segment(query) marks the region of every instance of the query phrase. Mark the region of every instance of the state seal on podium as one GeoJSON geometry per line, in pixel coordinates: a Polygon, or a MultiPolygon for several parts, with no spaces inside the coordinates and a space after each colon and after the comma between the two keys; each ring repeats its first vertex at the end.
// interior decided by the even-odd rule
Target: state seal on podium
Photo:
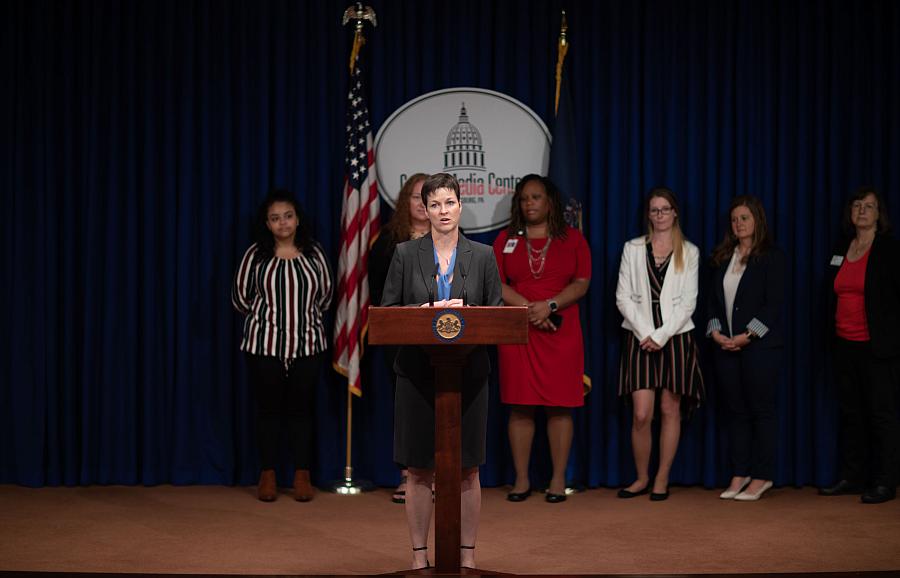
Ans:
{"type": "Polygon", "coordinates": [[[444,342],[452,342],[461,337],[465,327],[465,321],[459,313],[451,309],[446,309],[437,313],[434,317],[432,323],[433,334],[440,340],[444,342]]]}

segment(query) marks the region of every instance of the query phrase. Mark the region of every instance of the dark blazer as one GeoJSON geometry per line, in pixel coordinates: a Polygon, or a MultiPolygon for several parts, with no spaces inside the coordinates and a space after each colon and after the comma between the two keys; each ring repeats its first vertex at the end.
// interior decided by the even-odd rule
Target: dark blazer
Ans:
{"type": "MultiPolygon", "coordinates": [[[[885,234],[877,234],[873,242],[866,267],[864,294],[867,321],[873,355],[880,358],[888,358],[900,354],[900,274],[900,242],[885,234]]],[[[835,257],[845,258],[851,239],[846,239],[838,245],[829,260],[826,277],[829,306],[828,322],[830,335],[834,335],[837,299],[834,290],[834,282],[840,267],[836,262],[835,257]]]]}
{"type": "MultiPolygon", "coordinates": [[[[395,306],[420,305],[429,301],[429,291],[437,298],[435,285],[432,275],[435,270],[433,238],[430,233],[422,238],[401,243],[396,246],[386,279],[381,302],[381,306],[395,306]]],[[[502,291],[499,273],[492,248],[469,240],[460,233],[451,289],[451,299],[461,298],[465,287],[468,306],[502,306],[502,291]]],[[[430,380],[434,377],[428,356],[419,346],[402,346],[394,362],[394,371],[415,381],[430,380]]],[[[484,379],[490,372],[490,363],[486,348],[482,346],[475,349],[470,355],[463,371],[464,382],[474,379],[484,379]]]]}
{"type": "MultiPolygon", "coordinates": [[[[732,326],[734,334],[739,334],[749,329],[761,337],[746,347],[755,349],[779,347],[784,346],[783,307],[785,296],[785,256],[781,250],[773,246],[764,254],[750,258],[737,288],[732,315],[732,326]]],[[[717,328],[723,334],[728,334],[723,281],[729,262],[728,260],[717,268],[713,277],[713,286],[709,293],[707,335],[717,328]]]]}

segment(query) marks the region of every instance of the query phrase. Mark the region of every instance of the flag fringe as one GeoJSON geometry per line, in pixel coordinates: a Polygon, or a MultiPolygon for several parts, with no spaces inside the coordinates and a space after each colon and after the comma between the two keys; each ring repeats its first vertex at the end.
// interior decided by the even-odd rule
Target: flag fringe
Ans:
{"type": "Polygon", "coordinates": [[[357,29],[354,34],[354,38],[350,56],[349,67],[351,76],[352,76],[358,55],[362,47],[366,42],[361,30],[357,29]]]}

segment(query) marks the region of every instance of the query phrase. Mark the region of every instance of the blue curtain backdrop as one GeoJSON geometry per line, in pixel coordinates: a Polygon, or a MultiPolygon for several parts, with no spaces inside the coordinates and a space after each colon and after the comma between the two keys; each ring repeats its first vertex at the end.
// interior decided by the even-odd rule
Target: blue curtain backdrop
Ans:
{"type": "MultiPolygon", "coordinates": [[[[339,22],[348,1],[240,1],[66,2],[15,0],[1,7],[0,79],[2,211],[0,393],[0,484],[250,484],[257,479],[252,400],[238,348],[241,320],[228,302],[233,269],[249,241],[250,215],[267,190],[278,185],[298,192],[318,238],[334,258],[338,250],[344,114],[350,34],[339,22]]],[[[713,0],[568,2],[571,45],[569,66],[588,240],[595,256],[586,332],[594,388],[581,411],[570,477],[592,487],[626,484],[632,477],[628,411],[615,396],[619,335],[613,293],[622,243],[643,231],[638,211],[646,189],[664,183],[681,195],[684,231],[708,254],[721,237],[729,198],[746,192],[762,196],[777,240],[790,256],[787,361],[780,389],[777,484],[823,484],[833,481],[837,465],[835,396],[824,354],[822,278],[837,234],[842,199],[861,182],[877,186],[900,212],[900,3],[891,1],[713,0]]],[[[560,1],[371,1],[380,21],[364,50],[371,116],[376,128],[397,106],[427,91],[471,85],[501,91],[523,101],[551,124],[560,1]]],[[[398,479],[391,462],[391,387],[382,359],[369,355],[364,398],[355,401],[354,460],[357,475],[388,486],[398,479]]],[[[712,373],[707,371],[708,401],[686,426],[672,475],[673,482],[714,486],[729,477],[712,373]]],[[[330,370],[321,380],[317,405],[317,482],[340,477],[344,463],[345,388],[330,370]]],[[[504,420],[493,379],[486,485],[512,480],[504,420]]],[[[536,448],[536,478],[546,474],[545,448],[536,448]]]]}

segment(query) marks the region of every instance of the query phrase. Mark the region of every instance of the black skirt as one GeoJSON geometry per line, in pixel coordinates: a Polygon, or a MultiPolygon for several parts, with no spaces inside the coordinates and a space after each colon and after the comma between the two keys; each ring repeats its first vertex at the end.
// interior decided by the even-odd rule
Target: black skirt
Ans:
{"type": "MultiPolygon", "coordinates": [[[[434,410],[435,390],[433,381],[418,383],[403,375],[398,374],[396,382],[394,432],[394,461],[405,466],[421,469],[434,469],[435,414],[434,410]]],[[[462,429],[461,434],[461,462],[463,468],[477,467],[485,462],[488,406],[488,386],[486,377],[478,383],[465,383],[461,392],[462,429]]]]}

